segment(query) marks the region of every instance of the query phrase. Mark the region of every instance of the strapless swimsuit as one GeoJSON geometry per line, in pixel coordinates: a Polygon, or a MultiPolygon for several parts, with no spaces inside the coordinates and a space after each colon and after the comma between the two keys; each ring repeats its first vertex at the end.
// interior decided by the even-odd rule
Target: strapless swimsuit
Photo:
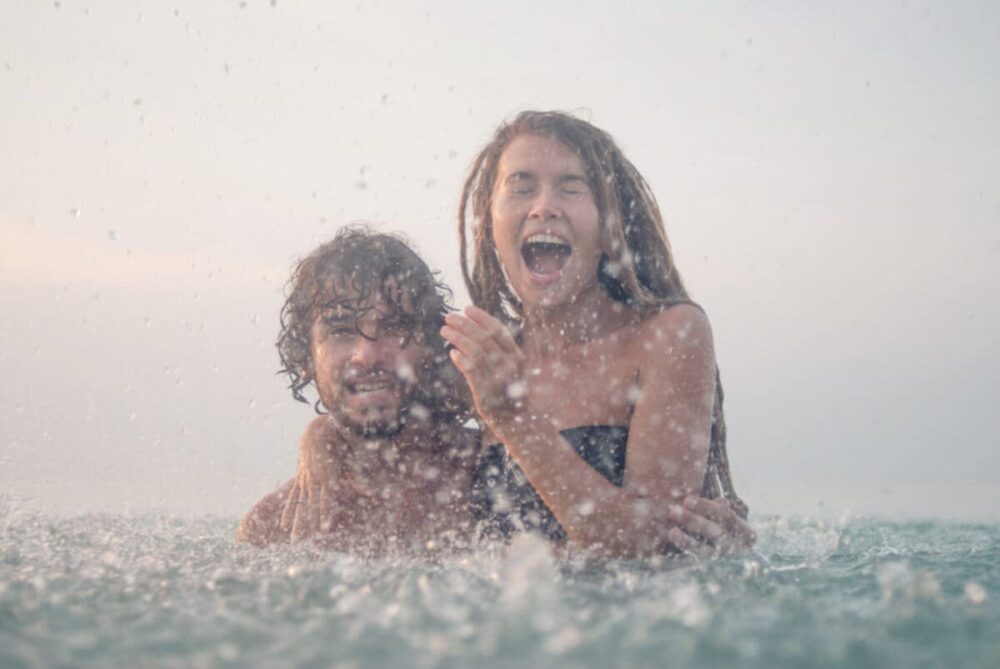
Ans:
{"type": "MultiPolygon", "coordinates": [[[[480,524],[482,536],[488,539],[507,539],[515,532],[523,530],[537,532],[556,542],[566,538],[563,528],[527,480],[519,466],[507,455],[505,447],[499,443],[488,446],[481,459],[473,480],[472,495],[474,517],[480,524]]],[[[620,426],[592,425],[562,430],[560,433],[583,459],[614,485],[621,487],[624,482],[628,428],[620,426]]]]}

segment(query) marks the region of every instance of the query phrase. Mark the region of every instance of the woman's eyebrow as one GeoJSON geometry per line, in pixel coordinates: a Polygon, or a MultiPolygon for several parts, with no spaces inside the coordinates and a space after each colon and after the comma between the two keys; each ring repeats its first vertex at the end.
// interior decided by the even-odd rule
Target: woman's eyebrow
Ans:
{"type": "Polygon", "coordinates": [[[529,180],[535,178],[531,172],[524,170],[520,170],[512,173],[507,176],[504,180],[506,182],[517,180],[529,180]]]}
{"type": "Polygon", "coordinates": [[[588,185],[588,180],[582,175],[574,173],[570,173],[565,175],[560,178],[558,182],[560,185],[568,183],[576,182],[580,182],[584,184],[584,185],[588,185]]]}

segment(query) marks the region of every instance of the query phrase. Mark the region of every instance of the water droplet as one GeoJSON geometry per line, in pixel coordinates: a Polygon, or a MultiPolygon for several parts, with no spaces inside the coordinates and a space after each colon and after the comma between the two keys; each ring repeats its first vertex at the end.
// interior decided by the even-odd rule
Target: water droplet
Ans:
{"type": "Polygon", "coordinates": [[[78,218],[81,216],[82,212],[79,208],[73,208],[69,209],[70,216],[71,214],[74,218],[78,218]]]}
{"type": "Polygon", "coordinates": [[[112,241],[117,241],[118,239],[118,233],[114,230],[109,230],[108,233],[108,238],[112,241]]]}
{"type": "Polygon", "coordinates": [[[515,381],[507,385],[506,392],[509,398],[516,400],[522,398],[526,393],[527,388],[525,383],[522,381],[515,381]]]}
{"type": "Polygon", "coordinates": [[[984,603],[987,597],[986,589],[978,583],[969,580],[964,587],[964,593],[966,598],[970,603],[978,605],[984,603]]]}
{"type": "Polygon", "coordinates": [[[410,415],[414,418],[421,421],[426,421],[430,419],[431,415],[429,410],[423,405],[415,402],[410,408],[410,415]]]}
{"type": "Polygon", "coordinates": [[[640,388],[637,384],[631,384],[627,390],[627,396],[628,402],[632,404],[636,404],[639,400],[641,398],[642,392],[640,388]]]}

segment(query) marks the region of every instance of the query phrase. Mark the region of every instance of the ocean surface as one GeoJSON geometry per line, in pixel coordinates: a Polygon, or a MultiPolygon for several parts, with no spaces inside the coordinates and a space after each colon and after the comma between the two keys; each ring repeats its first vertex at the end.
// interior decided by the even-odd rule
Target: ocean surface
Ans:
{"type": "Polygon", "coordinates": [[[488,552],[438,560],[368,559],[304,550],[257,550],[233,544],[236,519],[98,515],[56,517],[22,511],[0,505],[0,667],[470,667],[949,667],[1000,667],[1000,525],[939,522],[896,522],[857,518],[837,521],[773,518],[754,519],[759,538],[754,554],[711,561],[680,560],[590,564],[559,561],[538,541],[519,541],[504,552],[488,552]]]}

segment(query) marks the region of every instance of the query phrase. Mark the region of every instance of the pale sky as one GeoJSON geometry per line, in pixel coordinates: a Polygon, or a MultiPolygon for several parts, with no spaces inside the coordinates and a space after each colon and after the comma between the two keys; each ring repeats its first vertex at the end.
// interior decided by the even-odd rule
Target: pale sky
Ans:
{"type": "Polygon", "coordinates": [[[936,3],[609,3],[309,2],[3,2],[0,9],[0,339],[0,493],[41,509],[238,514],[294,471],[298,437],[312,413],[287,393],[273,345],[284,282],[292,263],[347,222],[367,220],[406,234],[466,304],[458,269],[454,214],[465,169],[500,121],[525,108],[572,110],[613,134],[654,188],[687,286],[711,316],[726,393],[729,446],[737,487],[755,513],[904,515],[1000,520],[1000,355],[1000,6],[994,2],[936,3]]]}

